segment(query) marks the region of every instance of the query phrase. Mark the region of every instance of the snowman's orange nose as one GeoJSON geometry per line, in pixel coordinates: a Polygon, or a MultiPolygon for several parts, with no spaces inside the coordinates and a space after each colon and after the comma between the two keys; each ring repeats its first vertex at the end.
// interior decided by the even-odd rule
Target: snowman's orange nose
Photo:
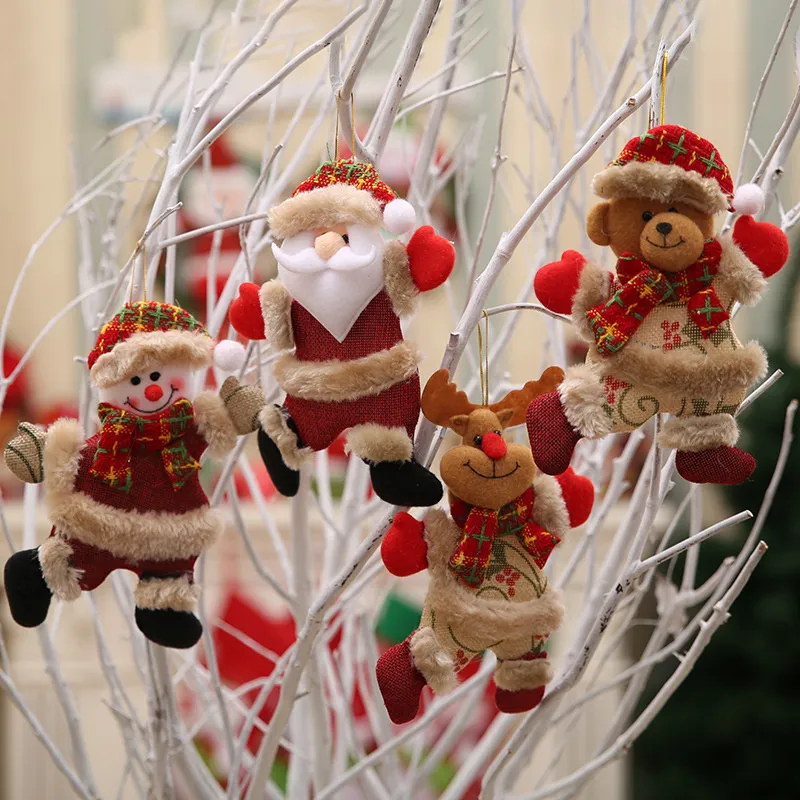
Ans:
{"type": "Polygon", "coordinates": [[[161,387],[155,384],[152,384],[147,387],[144,392],[146,399],[152,402],[156,402],[162,398],[164,393],[161,387]]]}

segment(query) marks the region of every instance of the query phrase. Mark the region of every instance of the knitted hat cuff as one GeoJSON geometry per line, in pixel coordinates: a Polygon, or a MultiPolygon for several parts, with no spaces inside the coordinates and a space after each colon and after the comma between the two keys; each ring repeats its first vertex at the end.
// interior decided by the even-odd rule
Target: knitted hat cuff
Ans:
{"type": "Polygon", "coordinates": [[[206,332],[199,331],[158,331],[134,334],[115,345],[113,349],[97,358],[90,372],[91,381],[98,388],[109,387],[128,379],[133,376],[165,363],[184,365],[192,369],[206,368],[212,364],[215,342],[206,332]]]}
{"type": "Polygon", "coordinates": [[[594,176],[592,190],[600,197],[606,199],[618,199],[634,197],[647,198],[660,203],[684,202],[705,213],[714,214],[728,209],[731,201],[714,178],[706,178],[696,172],[686,170],[680,166],[649,162],[634,162],[618,166],[609,166],[594,176]]]}

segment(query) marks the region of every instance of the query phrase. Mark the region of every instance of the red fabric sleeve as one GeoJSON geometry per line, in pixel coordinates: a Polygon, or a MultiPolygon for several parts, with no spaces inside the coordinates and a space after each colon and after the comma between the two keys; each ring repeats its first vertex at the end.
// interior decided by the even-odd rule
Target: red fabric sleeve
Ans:
{"type": "Polygon", "coordinates": [[[428,225],[420,228],[415,232],[406,246],[409,262],[409,271],[413,281],[420,292],[429,291],[443,284],[451,274],[455,261],[455,253],[452,243],[435,233],[434,229],[428,225]]]}
{"type": "Polygon", "coordinates": [[[587,261],[578,251],[568,250],[562,253],[561,260],[544,265],[537,272],[534,279],[534,290],[538,299],[546,308],[557,313],[569,314],[572,308],[573,298],[578,290],[581,271],[587,261]]]}
{"type": "Polygon", "coordinates": [[[242,283],[239,288],[239,295],[232,303],[229,310],[229,321],[233,328],[240,334],[250,340],[262,340],[266,338],[260,300],[260,287],[253,283],[242,283]]]}
{"type": "Polygon", "coordinates": [[[750,261],[756,265],[765,277],[769,277],[775,274],[785,265],[789,255],[789,243],[785,234],[779,227],[767,222],[758,222],[751,216],[742,216],[737,219],[733,231],[733,239],[750,261]]]}
{"type": "Polygon", "coordinates": [[[594,498],[594,486],[588,478],[577,475],[571,467],[556,478],[561,488],[562,495],[569,515],[571,528],[577,527],[584,523],[589,517],[593,506],[594,498]]]}
{"type": "Polygon", "coordinates": [[[402,577],[414,574],[427,568],[427,544],[424,539],[424,524],[405,512],[399,512],[395,517],[391,526],[384,537],[381,547],[381,555],[385,566],[391,574],[402,577]]]}

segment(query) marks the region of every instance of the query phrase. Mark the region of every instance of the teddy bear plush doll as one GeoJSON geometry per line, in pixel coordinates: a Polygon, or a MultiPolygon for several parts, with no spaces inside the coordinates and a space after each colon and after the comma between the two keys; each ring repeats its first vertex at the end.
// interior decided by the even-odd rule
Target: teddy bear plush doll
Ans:
{"type": "Polygon", "coordinates": [[[417,713],[422,689],[427,683],[437,694],[454,688],[458,673],[484,650],[492,650],[499,659],[495,674],[497,708],[507,713],[521,712],[537,706],[552,675],[545,648],[547,637],[559,627],[564,611],[559,592],[549,585],[543,570],[549,555],[569,530],[588,519],[594,496],[592,483],[569,469],[556,478],[537,473],[530,449],[504,441],[503,430],[522,423],[530,399],[554,389],[564,376],[560,368],[550,367],[538,381],[532,381],[492,405],[474,405],[449,380],[448,371],[440,370],[431,377],[421,399],[425,417],[456,432],[463,440],[443,455],[439,472],[449,492],[450,515],[439,509],[428,510],[421,522],[404,512],[397,514],[382,543],[382,558],[390,574],[407,576],[427,568],[431,577],[420,626],[407,640],[383,653],[376,666],[377,680],[390,718],[396,723],[409,722],[417,713]]]}
{"type": "Polygon", "coordinates": [[[3,452],[9,468],[21,481],[44,484],[44,499],[53,528],[50,537],[38,548],[16,552],[5,565],[5,586],[13,619],[23,627],[36,627],[45,621],[52,597],[69,602],[100,585],[113,570],[128,569],[139,578],[134,594],[136,624],[149,640],[168,647],[185,648],[197,643],[203,629],[194,612],[197,592],[192,573],[196,557],[215,540],[223,524],[209,504],[199,480],[200,458],[206,449],[217,459],[232,451],[238,436],[255,430],[265,401],[259,386],[241,386],[233,376],[227,379],[218,394],[208,391],[195,395],[193,373],[215,363],[229,372],[242,364],[244,353],[242,346],[228,341],[217,344],[195,318],[179,307],[157,302],[129,303],[103,327],[88,360],[90,377],[99,394],[99,431],[87,440],[77,420],[62,418],[45,430],[25,422],[3,452]]]}
{"type": "Polygon", "coordinates": [[[286,396],[283,406],[269,406],[263,411],[258,439],[262,457],[277,490],[288,497],[298,493],[299,468],[305,456],[330,446],[345,430],[348,450],[368,463],[374,492],[385,501],[399,506],[430,506],[441,500],[442,487],[434,475],[413,459],[413,437],[419,414],[418,350],[402,336],[400,318],[413,312],[417,296],[444,283],[453,268],[455,255],[452,244],[425,225],[416,231],[406,246],[398,240],[384,241],[383,229],[397,235],[411,230],[415,223],[414,209],[385,184],[371,164],[350,159],[325,163],[288,198],[268,213],[279,277],[262,285],[243,284],[230,310],[230,322],[239,333],[251,339],[265,339],[275,351],[286,351],[273,362],[273,374],[286,396]]]}
{"type": "Polygon", "coordinates": [[[538,298],[549,310],[571,314],[577,330],[590,347],[586,363],[570,367],[558,390],[533,401],[527,413],[528,432],[536,464],[546,473],[556,475],[567,469],[575,446],[581,437],[593,439],[638,428],[658,412],[672,414],[659,433],[659,445],[676,449],[676,469],[686,480],[697,483],[737,484],[747,479],[756,465],[751,455],[736,447],[738,428],[733,416],[749,387],[766,374],[766,356],[756,341],[742,345],[731,326],[734,304],[755,305],[765,288],[767,278],[778,271],[788,259],[788,239],[778,227],[740,215],[731,234],[714,235],[715,214],[729,209],[748,215],[760,210],[764,193],[755,185],[744,185],[734,194],[730,172],[711,143],[683,127],[663,124],[628,142],[616,160],[594,177],[593,189],[604,201],[593,207],[587,218],[587,235],[596,244],[610,247],[618,259],[615,274],[588,262],[576,251],[566,251],[559,262],[543,266],[533,284],[538,298]]]}

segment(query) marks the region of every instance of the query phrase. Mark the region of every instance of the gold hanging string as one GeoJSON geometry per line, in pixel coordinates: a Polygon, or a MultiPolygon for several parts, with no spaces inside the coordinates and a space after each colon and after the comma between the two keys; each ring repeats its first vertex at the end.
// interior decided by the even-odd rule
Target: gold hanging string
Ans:
{"type": "Polygon", "coordinates": [[[666,84],[668,60],[668,53],[666,50],[663,55],[661,81],[660,113],[659,125],[663,125],[665,116],[665,104],[666,84]]]}
{"type": "Polygon", "coordinates": [[[147,303],[147,263],[146,246],[144,236],[137,241],[132,258],[131,276],[129,298],[129,303],[133,303],[133,294],[136,270],[136,259],[141,252],[142,260],[143,286],[143,300],[147,303]]]}
{"type": "Polygon", "coordinates": [[[334,161],[338,161],[339,141],[339,117],[341,98],[341,90],[338,90],[337,94],[336,103],[335,137],[334,154],[334,161]]]}
{"type": "Polygon", "coordinates": [[[479,350],[479,368],[481,388],[481,399],[482,405],[487,406],[489,403],[489,324],[488,314],[484,308],[483,313],[485,324],[485,335],[481,330],[480,321],[477,326],[479,350]]]}
{"type": "Polygon", "coordinates": [[[356,139],[355,114],[355,106],[354,93],[351,92],[351,96],[350,100],[351,104],[351,152],[353,160],[356,161],[356,145],[355,147],[356,139]]]}
{"type": "Polygon", "coordinates": [[[485,308],[483,312],[485,323],[485,362],[484,369],[486,377],[486,383],[484,405],[489,405],[489,317],[485,308]]]}

